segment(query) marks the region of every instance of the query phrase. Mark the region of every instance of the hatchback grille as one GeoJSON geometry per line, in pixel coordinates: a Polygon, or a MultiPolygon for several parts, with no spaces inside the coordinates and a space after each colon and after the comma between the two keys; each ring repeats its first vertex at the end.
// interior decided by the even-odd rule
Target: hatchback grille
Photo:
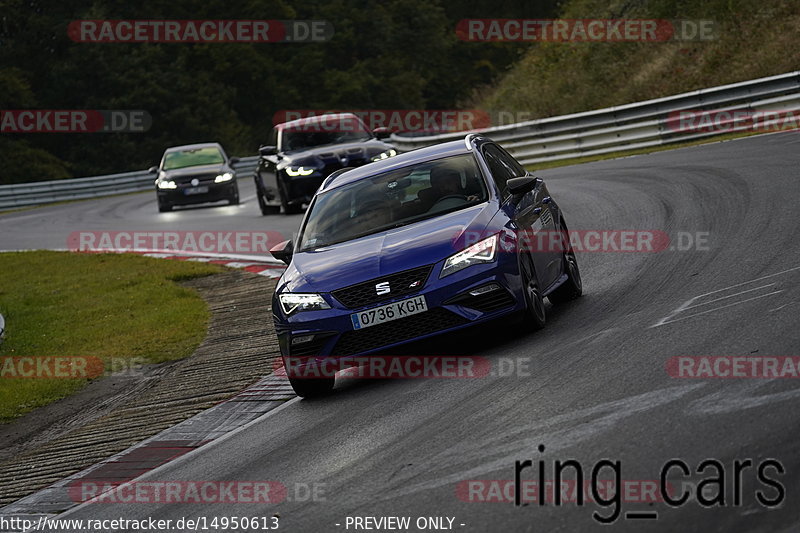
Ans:
{"type": "Polygon", "coordinates": [[[435,308],[428,311],[397,320],[358,330],[349,331],[342,334],[331,355],[338,357],[352,355],[376,349],[388,345],[413,339],[417,337],[433,333],[466,324],[468,320],[448,310],[441,308],[435,308]]]}
{"type": "Polygon", "coordinates": [[[422,289],[432,269],[432,264],[378,278],[333,291],[332,295],[347,308],[358,308],[363,306],[377,303],[385,300],[418,292],[422,289]],[[381,289],[382,294],[378,294],[378,289],[376,285],[381,284],[384,288],[388,282],[389,293],[381,289]]]}
{"type": "Polygon", "coordinates": [[[176,178],[175,177],[175,181],[180,184],[190,184],[193,179],[197,179],[201,184],[206,184],[214,182],[217,175],[216,173],[212,174],[202,175],[184,176],[176,178]]]}

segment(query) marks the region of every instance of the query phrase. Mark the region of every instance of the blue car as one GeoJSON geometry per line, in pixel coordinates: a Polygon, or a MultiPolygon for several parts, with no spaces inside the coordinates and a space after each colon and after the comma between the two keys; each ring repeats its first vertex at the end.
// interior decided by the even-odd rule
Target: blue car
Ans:
{"type": "MultiPolygon", "coordinates": [[[[270,252],[289,266],[278,282],[271,306],[285,369],[309,369],[346,358],[383,352],[392,347],[513,315],[520,317],[531,331],[545,326],[545,296],[555,305],[577,298],[583,292],[577,261],[568,240],[553,239],[568,232],[563,214],[541,179],[530,175],[511,155],[490,139],[470,133],[465,139],[423,148],[354,169],[343,169],[328,176],[312,199],[296,239],[276,245],[270,252]]],[[[296,393],[303,397],[320,396],[332,390],[335,376],[294,370],[288,376],[296,393]]]]}

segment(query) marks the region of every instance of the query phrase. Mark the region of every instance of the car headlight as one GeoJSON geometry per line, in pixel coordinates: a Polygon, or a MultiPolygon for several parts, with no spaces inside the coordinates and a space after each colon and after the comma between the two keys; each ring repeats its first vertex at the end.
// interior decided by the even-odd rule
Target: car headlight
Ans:
{"type": "Polygon", "coordinates": [[[229,181],[233,179],[233,174],[229,172],[228,172],[215,176],[215,183],[220,183],[229,181]]]}
{"type": "Polygon", "coordinates": [[[177,188],[177,184],[172,180],[162,180],[157,182],[157,187],[160,189],[175,189],[177,188]]]}
{"type": "Polygon", "coordinates": [[[371,161],[378,161],[391,157],[395,156],[398,152],[394,149],[390,149],[388,150],[383,152],[371,158],[371,161]]]}
{"type": "Polygon", "coordinates": [[[319,294],[307,293],[285,293],[278,296],[283,310],[286,315],[290,315],[296,311],[306,311],[330,309],[328,304],[319,294]]]}
{"type": "Polygon", "coordinates": [[[302,167],[304,166],[296,167],[290,167],[286,166],[285,170],[288,175],[292,177],[299,176],[306,176],[312,174],[315,170],[314,168],[302,167]]]}
{"type": "Polygon", "coordinates": [[[496,234],[488,238],[478,242],[459,252],[449,257],[445,262],[439,277],[442,278],[475,264],[494,262],[496,256],[498,236],[496,234]]]}

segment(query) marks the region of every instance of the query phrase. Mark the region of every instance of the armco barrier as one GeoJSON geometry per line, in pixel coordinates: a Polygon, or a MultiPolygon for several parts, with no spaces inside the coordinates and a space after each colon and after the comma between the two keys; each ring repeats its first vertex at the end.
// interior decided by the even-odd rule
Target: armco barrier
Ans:
{"type": "MultiPolygon", "coordinates": [[[[499,142],[525,165],[689,141],[727,133],[747,130],[750,126],[744,121],[731,121],[729,128],[703,132],[677,131],[669,126],[670,114],[682,110],[722,111],[732,110],[800,112],[800,70],[790,73],[689,92],[677,95],[586,112],[547,118],[488,128],[479,132],[499,142]]],[[[64,200],[90,198],[153,189],[154,176],[144,171],[113,175],[0,186],[0,209],[50,203],[64,200]]],[[[464,138],[465,132],[423,136],[391,135],[391,142],[402,152],[434,144],[464,138]]],[[[258,155],[241,159],[235,166],[240,178],[246,177],[257,168],[258,155]]]]}
{"type": "Polygon", "coordinates": [[[1,345],[3,341],[5,336],[5,322],[2,314],[0,314],[0,343],[1,345]]]}
{"type": "MultiPolygon", "coordinates": [[[[155,175],[145,171],[132,172],[92,177],[17,184],[0,186],[0,209],[37,205],[69,200],[92,198],[117,194],[150,190],[155,191],[155,175]]],[[[242,158],[233,166],[239,179],[249,178],[256,168],[258,156],[242,158]]]]}
{"type": "MultiPolygon", "coordinates": [[[[481,133],[499,142],[522,163],[528,165],[538,163],[688,141],[748,129],[748,125],[742,121],[731,123],[727,131],[695,132],[675,131],[668,122],[671,113],[684,110],[721,111],[729,110],[774,111],[800,111],[800,70],[795,72],[685,93],[667,97],[592,111],[529,121],[483,129],[481,133]]],[[[463,138],[464,132],[412,137],[393,134],[390,141],[402,152],[442,142],[463,138]]]]}

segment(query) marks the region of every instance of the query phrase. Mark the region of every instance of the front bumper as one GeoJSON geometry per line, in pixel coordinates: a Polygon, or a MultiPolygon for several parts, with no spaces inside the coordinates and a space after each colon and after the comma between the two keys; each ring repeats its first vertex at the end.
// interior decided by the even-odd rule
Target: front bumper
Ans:
{"type": "Polygon", "coordinates": [[[190,185],[178,185],[177,189],[157,189],[157,195],[159,202],[174,205],[187,205],[225,200],[236,196],[238,188],[235,179],[228,182],[207,184],[202,182],[201,186],[208,187],[208,192],[200,194],[187,194],[186,191],[194,187],[190,185]]]}
{"type": "Polygon", "coordinates": [[[273,311],[280,348],[284,358],[291,358],[294,367],[318,363],[331,358],[340,359],[373,353],[492,320],[505,315],[521,311],[526,307],[517,264],[516,259],[485,265],[474,265],[442,279],[438,278],[442,263],[435,265],[427,282],[421,291],[357,308],[346,308],[329,293],[322,294],[332,309],[298,312],[286,318],[275,296],[273,303],[273,311]],[[428,311],[354,331],[351,314],[421,295],[425,295],[428,311]],[[487,285],[495,288],[477,296],[473,296],[469,293],[487,285]]]}

